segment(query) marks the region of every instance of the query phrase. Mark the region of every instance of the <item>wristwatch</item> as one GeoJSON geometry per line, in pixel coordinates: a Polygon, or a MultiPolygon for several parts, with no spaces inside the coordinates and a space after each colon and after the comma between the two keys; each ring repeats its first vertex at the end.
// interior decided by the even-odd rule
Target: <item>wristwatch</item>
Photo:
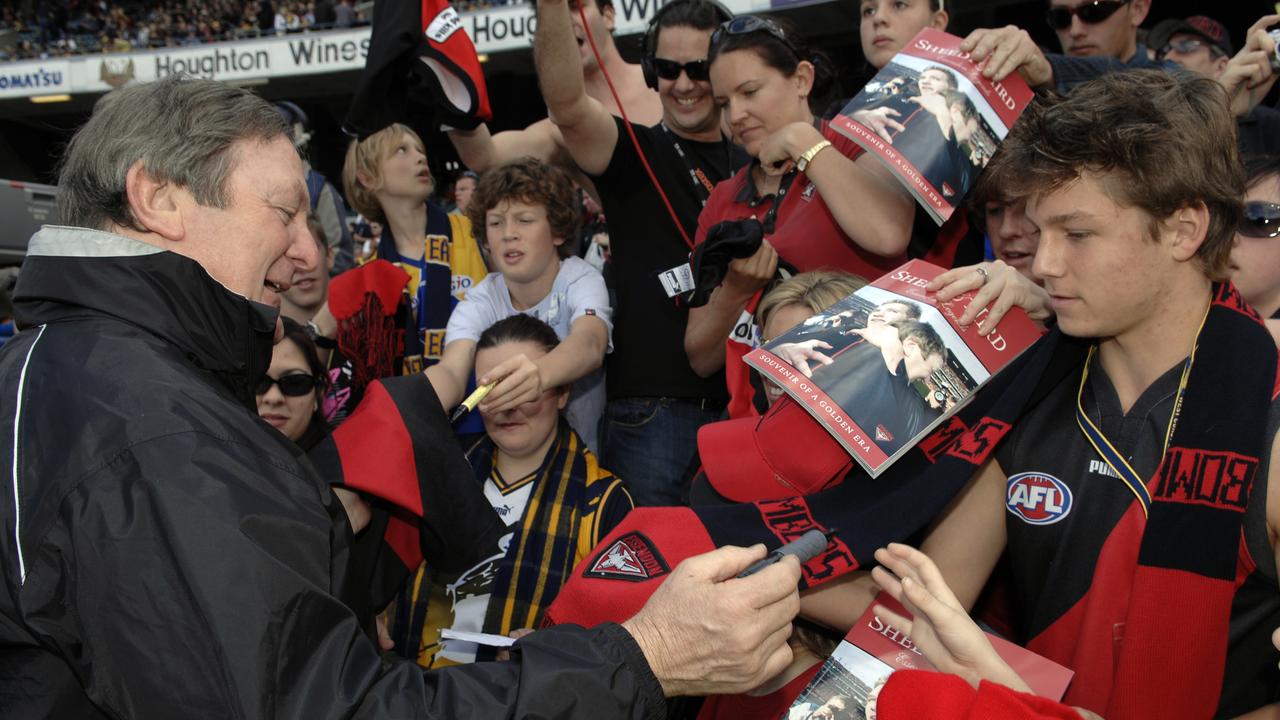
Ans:
{"type": "Polygon", "coordinates": [[[824,139],[810,148],[801,155],[798,159],[795,166],[798,172],[804,172],[809,163],[823,150],[832,146],[832,143],[824,139]]]}
{"type": "Polygon", "coordinates": [[[318,348],[329,350],[335,349],[338,346],[336,340],[322,335],[316,323],[312,320],[306,323],[305,327],[307,333],[318,348]]]}

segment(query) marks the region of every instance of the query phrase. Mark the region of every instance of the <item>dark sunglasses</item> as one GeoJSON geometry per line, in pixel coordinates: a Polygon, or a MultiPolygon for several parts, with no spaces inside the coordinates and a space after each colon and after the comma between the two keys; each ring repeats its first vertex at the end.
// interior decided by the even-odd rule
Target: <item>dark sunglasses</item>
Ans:
{"type": "Polygon", "coordinates": [[[1055,30],[1065,30],[1071,26],[1073,17],[1079,17],[1081,21],[1087,24],[1095,24],[1103,22],[1131,0],[1095,0],[1072,8],[1061,6],[1050,7],[1047,16],[1048,25],[1055,30]]]}
{"type": "Polygon", "coordinates": [[[651,60],[655,71],[659,78],[670,81],[674,81],[678,79],[682,71],[687,75],[691,81],[700,82],[705,82],[709,80],[709,67],[706,59],[687,62],[682,64],[675,61],[656,57],[651,60]]]}
{"type": "Polygon", "coordinates": [[[765,32],[785,45],[797,58],[801,57],[799,50],[787,37],[780,26],[768,18],[754,15],[744,15],[736,17],[721,24],[711,36],[710,46],[712,50],[729,37],[746,35],[758,32],[765,32]]]}
{"type": "Polygon", "coordinates": [[[1256,201],[1246,202],[1244,207],[1245,211],[1237,230],[1240,235],[1255,238],[1274,238],[1280,235],[1280,204],[1256,201]]]}
{"type": "Polygon", "coordinates": [[[314,391],[316,384],[316,378],[310,374],[300,373],[282,375],[279,379],[268,376],[262,377],[255,386],[255,394],[264,395],[269,391],[272,385],[278,385],[283,395],[293,397],[303,396],[314,391]]]}

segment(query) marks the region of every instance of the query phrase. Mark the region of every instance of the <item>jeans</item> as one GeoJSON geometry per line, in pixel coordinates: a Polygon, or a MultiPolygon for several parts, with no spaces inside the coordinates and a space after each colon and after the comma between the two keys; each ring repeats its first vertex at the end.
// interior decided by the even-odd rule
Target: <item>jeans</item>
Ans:
{"type": "Polygon", "coordinates": [[[689,466],[697,450],[697,431],[703,425],[720,419],[724,408],[717,406],[704,407],[699,401],[653,397],[611,399],[607,404],[602,424],[601,440],[603,448],[602,466],[614,473],[625,482],[637,506],[664,506],[687,505],[687,480],[689,466]]]}

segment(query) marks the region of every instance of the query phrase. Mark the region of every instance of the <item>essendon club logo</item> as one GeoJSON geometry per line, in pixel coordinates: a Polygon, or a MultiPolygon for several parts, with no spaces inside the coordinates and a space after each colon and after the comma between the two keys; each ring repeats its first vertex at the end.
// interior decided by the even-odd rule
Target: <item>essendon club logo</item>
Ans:
{"type": "Polygon", "coordinates": [[[595,557],[589,568],[584,573],[584,577],[592,577],[639,582],[662,576],[670,572],[669,566],[648,538],[637,532],[632,532],[623,536],[611,544],[601,553],[595,557]]]}
{"type": "Polygon", "coordinates": [[[877,442],[889,442],[893,441],[894,437],[883,425],[877,425],[875,429],[875,438],[877,442]]]}

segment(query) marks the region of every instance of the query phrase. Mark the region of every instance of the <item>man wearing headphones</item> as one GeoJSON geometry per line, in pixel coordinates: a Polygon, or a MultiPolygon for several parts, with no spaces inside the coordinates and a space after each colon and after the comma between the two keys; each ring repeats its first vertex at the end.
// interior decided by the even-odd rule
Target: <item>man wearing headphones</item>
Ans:
{"type": "Polygon", "coordinates": [[[732,14],[715,0],[673,0],[658,11],[645,34],[642,67],[647,84],[659,93],[663,110],[661,123],[647,126],[618,119],[589,94],[575,66],[580,62],[569,0],[539,0],[535,58],[544,99],[574,164],[595,183],[610,229],[615,297],[614,352],[609,356],[606,376],[609,397],[602,434],[603,464],[626,480],[638,505],[669,505],[681,503],[681,481],[694,452],[697,427],[719,418],[727,400],[722,374],[700,379],[689,366],[683,341],[688,312],[676,304],[676,296],[693,286],[686,266],[699,214],[714,184],[731,176],[748,159],[720,130],[720,111],[713,102],[708,77],[707,54],[712,31],[732,14]],[[645,171],[645,159],[661,189],[661,195],[645,171]]]}

